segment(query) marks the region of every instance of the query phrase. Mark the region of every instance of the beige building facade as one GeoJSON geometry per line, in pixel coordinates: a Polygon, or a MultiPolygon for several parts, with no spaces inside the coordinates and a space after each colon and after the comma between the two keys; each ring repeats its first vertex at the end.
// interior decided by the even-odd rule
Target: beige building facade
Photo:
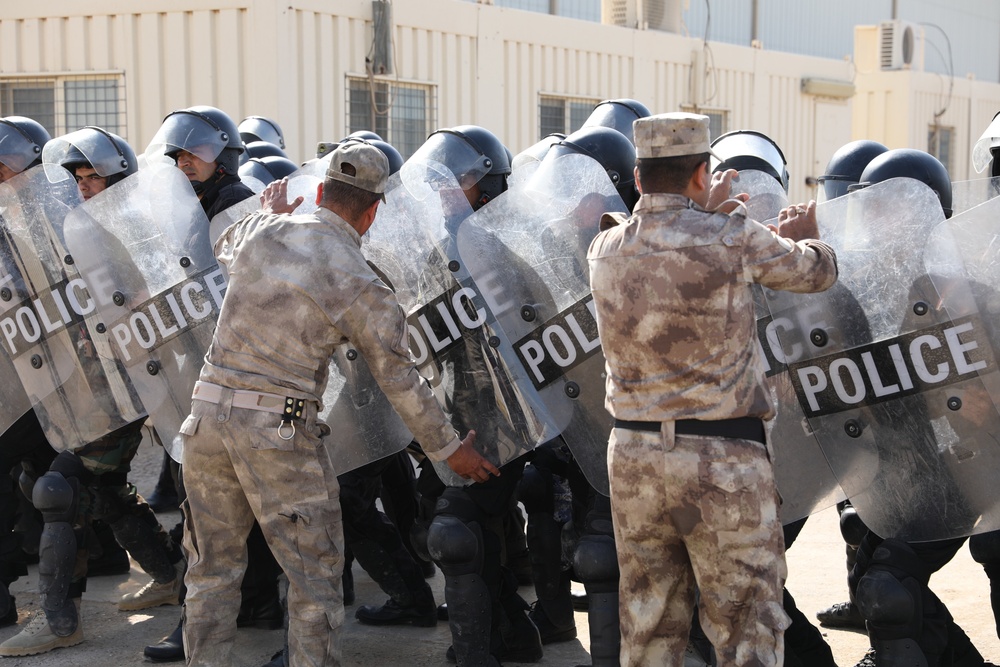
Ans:
{"type": "MultiPolygon", "coordinates": [[[[749,128],[770,135],[782,148],[789,163],[791,199],[807,199],[816,191],[808,184],[822,173],[833,150],[853,138],[874,138],[894,147],[926,148],[927,116],[940,109],[940,76],[911,71],[870,72],[849,62],[712,42],[658,30],[629,28],[455,0],[142,0],[42,0],[35,3],[4,2],[0,8],[0,115],[31,115],[57,135],[91,123],[119,133],[141,152],[169,111],[197,104],[218,106],[238,121],[249,114],[271,117],[283,126],[289,156],[299,161],[312,157],[317,142],[337,140],[356,129],[374,129],[408,156],[435,128],[475,123],[494,131],[515,154],[551,131],[568,131],[579,125],[597,101],[618,97],[637,98],[653,111],[696,110],[711,115],[715,132],[749,128]]],[[[954,130],[953,178],[967,178],[970,144],[1000,106],[1000,85],[955,81],[948,110],[938,120],[954,130]]]]}

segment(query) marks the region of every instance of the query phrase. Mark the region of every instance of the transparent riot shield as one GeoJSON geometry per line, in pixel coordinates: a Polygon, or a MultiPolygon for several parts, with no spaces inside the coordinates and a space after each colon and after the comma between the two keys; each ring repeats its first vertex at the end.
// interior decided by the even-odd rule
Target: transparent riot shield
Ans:
{"type": "MultiPolygon", "coordinates": [[[[944,219],[936,193],[913,179],[894,179],[822,204],[818,210],[822,238],[836,248],[840,275],[838,287],[814,295],[764,290],[772,317],[787,325],[774,331],[782,350],[798,350],[798,360],[788,364],[788,373],[808,427],[815,434],[842,487],[864,521],[878,535],[913,541],[943,539],[998,528],[983,512],[994,503],[994,492],[983,497],[975,480],[984,468],[995,469],[994,441],[973,428],[962,409],[963,397],[989,397],[981,376],[995,367],[988,334],[979,316],[971,313],[953,321],[928,273],[928,258],[933,256],[933,266],[959,266],[960,259],[941,238],[932,247],[934,230],[944,219]]],[[[950,285],[952,301],[969,303],[968,289],[957,282],[950,285]]],[[[995,411],[985,418],[996,420],[995,411]]]]}
{"type": "Polygon", "coordinates": [[[212,337],[227,283],[209,245],[207,217],[188,181],[174,166],[152,164],[78,207],[66,219],[66,238],[78,267],[89,283],[101,320],[97,330],[110,355],[123,365],[145,404],[159,436],[171,457],[181,460],[179,428],[190,411],[192,392],[212,337]]]}
{"type": "Polygon", "coordinates": [[[586,254],[604,212],[627,212],[606,171],[591,157],[574,153],[542,161],[528,182],[478,211],[459,228],[458,249],[480,293],[496,293],[490,315],[505,344],[497,346],[510,375],[526,395],[537,393],[546,410],[546,423],[561,434],[593,487],[608,496],[607,445],[613,422],[605,407],[605,361],[601,349],[593,307],[586,254]]]}
{"type": "MultiPolygon", "coordinates": [[[[497,348],[505,344],[503,333],[491,325],[491,312],[505,308],[502,284],[479,293],[458,253],[455,238],[459,225],[472,214],[471,206],[449,169],[437,163],[407,161],[399,173],[390,178],[386,202],[380,206],[376,221],[364,238],[363,250],[369,261],[393,289],[408,318],[411,355],[460,435],[473,428],[477,432],[476,449],[498,467],[529,451],[555,433],[547,430],[530,396],[525,396],[512,378],[497,348]]],[[[470,483],[454,474],[445,463],[437,463],[434,468],[447,485],[458,486],[470,483]]],[[[503,200],[503,195],[486,206],[493,206],[503,200]]]]}
{"type": "MultiPolygon", "coordinates": [[[[794,389],[787,373],[787,364],[797,360],[797,349],[783,350],[774,332],[788,325],[780,319],[775,320],[771,317],[760,285],[754,285],[754,297],[761,357],[764,361],[768,383],[776,411],[776,417],[767,423],[768,437],[773,455],[773,465],[776,483],[782,500],[780,511],[782,522],[788,524],[843,500],[844,494],[815,437],[803,418],[794,389]]],[[[756,170],[742,170],[734,180],[732,186],[733,193],[746,193],[751,196],[746,204],[748,217],[766,224],[775,220],[782,209],[788,206],[787,196],[779,182],[772,175],[756,170]]]]}
{"type": "Polygon", "coordinates": [[[0,298],[11,304],[0,321],[5,347],[50,444],[58,450],[76,449],[145,416],[146,411],[124,367],[114,357],[99,318],[95,286],[80,269],[64,241],[65,218],[84,203],[70,173],[50,165],[29,170],[0,186],[0,199],[6,240],[4,264],[11,268],[9,289],[0,292],[0,298]]]}
{"type": "Polygon", "coordinates": [[[952,183],[952,201],[953,217],[990,200],[1000,195],[1000,177],[993,177],[952,183]]]}
{"type": "Polygon", "coordinates": [[[732,181],[731,190],[733,194],[743,193],[750,194],[750,199],[746,202],[747,218],[758,221],[765,221],[776,218],[781,209],[788,206],[788,200],[787,195],[780,183],[772,175],[756,170],[742,170],[732,181]]]}

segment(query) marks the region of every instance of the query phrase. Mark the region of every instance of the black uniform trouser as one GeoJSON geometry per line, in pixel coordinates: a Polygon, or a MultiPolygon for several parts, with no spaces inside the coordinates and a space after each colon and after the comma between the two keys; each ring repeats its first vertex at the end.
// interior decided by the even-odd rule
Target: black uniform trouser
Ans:
{"type": "MultiPolygon", "coordinates": [[[[956,623],[945,605],[928,587],[930,577],[951,560],[968,538],[964,537],[930,542],[909,543],[905,545],[916,559],[907,559],[904,553],[896,557],[896,551],[891,549],[889,562],[879,561],[880,566],[890,568],[897,579],[918,581],[921,594],[920,618],[914,621],[921,628],[914,639],[927,659],[930,667],[946,664],[950,666],[963,667],[982,666],[983,658],[966,634],[956,623]]],[[[862,541],[858,553],[857,561],[849,577],[849,587],[852,599],[855,598],[859,582],[870,569],[877,549],[885,540],[870,531],[862,541]]],[[[873,643],[879,638],[877,629],[873,630],[869,622],[869,635],[873,643]]]]}
{"type": "Polygon", "coordinates": [[[409,457],[405,452],[400,452],[338,476],[345,543],[359,563],[378,585],[401,606],[407,607],[419,603],[432,603],[433,597],[419,567],[406,547],[400,532],[386,514],[378,510],[376,502],[382,490],[382,477],[384,472],[397,473],[401,464],[410,465],[408,460],[400,461],[399,457],[409,457]]]}
{"type": "Polygon", "coordinates": [[[16,475],[19,464],[32,475],[40,475],[48,469],[56,454],[48,442],[33,410],[29,410],[10,427],[0,438],[0,584],[8,585],[27,572],[21,549],[21,535],[13,531],[19,517],[19,499],[20,491],[16,475]]]}

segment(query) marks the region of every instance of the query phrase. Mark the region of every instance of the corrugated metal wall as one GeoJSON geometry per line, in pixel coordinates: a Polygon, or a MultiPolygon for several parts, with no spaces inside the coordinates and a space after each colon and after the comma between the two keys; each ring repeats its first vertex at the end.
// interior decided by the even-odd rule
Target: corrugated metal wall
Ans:
{"type": "MultiPolygon", "coordinates": [[[[693,106],[726,111],[729,129],[754,129],[770,134],[784,149],[794,175],[812,175],[816,161],[813,131],[815,98],[798,92],[803,75],[846,80],[851,74],[845,62],[775,53],[717,43],[707,49],[700,39],[653,31],[638,31],[535,13],[529,22],[522,11],[449,0],[393,3],[395,74],[400,80],[436,86],[436,126],[476,123],[495,131],[515,153],[538,140],[540,93],[597,100],[628,96],[645,102],[655,113],[693,106]]],[[[346,76],[365,76],[365,57],[372,47],[371,3],[364,0],[146,0],[140,5],[126,0],[56,1],[45,7],[55,18],[31,18],[30,7],[0,9],[0,75],[48,72],[80,72],[96,69],[123,71],[126,80],[129,140],[141,151],[168,111],[198,103],[221,107],[236,120],[252,113],[276,118],[284,127],[289,154],[298,160],[311,156],[316,142],[341,138],[347,126],[346,76]]],[[[841,102],[840,132],[849,134],[849,107],[841,102]]],[[[798,176],[793,182],[793,197],[809,196],[798,176]]]]}

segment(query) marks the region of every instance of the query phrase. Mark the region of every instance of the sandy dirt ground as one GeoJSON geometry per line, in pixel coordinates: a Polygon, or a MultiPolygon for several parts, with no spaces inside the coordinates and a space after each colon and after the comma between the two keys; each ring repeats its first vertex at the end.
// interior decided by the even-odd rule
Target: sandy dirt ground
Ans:
{"type": "MultiPolygon", "coordinates": [[[[137,590],[149,579],[134,563],[130,575],[90,579],[83,601],[84,644],[34,657],[0,659],[0,667],[131,667],[151,664],[143,660],[142,648],[168,634],[176,625],[181,610],[174,606],[129,613],[117,611],[116,603],[122,594],[137,590]]],[[[357,602],[348,611],[342,639],[345,667],[417,667],[447,665],[444,655],[451,641],[446,622],[434,628],[375,628],[357,623],[352,616],[358,604],[381,604],[386,597],[355,563],[357,602]]],[[[832,603],[846,599],[846,570],[836,511],[830,508],[811,517],[787,556],[789,571],[787,586],[808,618],[832,603]]],[[[933,577],[931,585],[988,661],[1000,662],[1000,645],[989,603],[989,583],[982,569],[963,547],[954,560],[933,577]]],[[[240,629],[237,640],[236,663],[242,667],[258,667],[266,663],[283,642],[281,630],[240,629]]],[[[577,613],[578,640],[545,646],[545,655],[537,665],[567,667],[590,664],[586,614],[577,613]]],[[[822,630],[840,667],[852,667],[863,655],[870,643],[863,633],[826,629],[822,630]]],[[[134,464],[133,479],[142,494],[150,492],[156,480],[162,451],[144,443],[134,464]]],[[[36,567],[11,588],[17,599],[22,625],[38,607],[36,567]]],[[[430,582],[439,602],[443,602],[443,578],[439,572],[430,582]]],[[[160,515],[161,522],[169,528],[179,519],[177,512],[160,515]]],[[[0,642],[17,633],[18,627],[0,629],[0,642]]],[[[533,600],[533,591],[521,589],[522,596],[533,600]]]]}

